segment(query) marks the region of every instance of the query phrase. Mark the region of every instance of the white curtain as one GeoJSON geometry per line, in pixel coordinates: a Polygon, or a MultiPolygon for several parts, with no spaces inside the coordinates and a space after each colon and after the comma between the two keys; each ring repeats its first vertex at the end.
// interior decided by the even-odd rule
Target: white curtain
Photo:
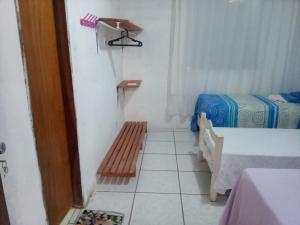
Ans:
{"type": "Polygon", "coordinates": [[[240,93],[273,94],[285,91],[300,91],[300,0],[173,0],[171,24],[171,41],[167,97],[167,116],[179,115],[184,118],[192,114],[195,102],[199,93],[240,93]]]}

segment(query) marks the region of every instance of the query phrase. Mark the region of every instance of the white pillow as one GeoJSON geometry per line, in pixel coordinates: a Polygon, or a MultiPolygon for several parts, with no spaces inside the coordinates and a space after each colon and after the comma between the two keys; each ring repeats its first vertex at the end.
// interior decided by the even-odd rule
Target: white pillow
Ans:
{"type": "Polygon", "coordinates": [[[269,95],[268,98],[272,101],[276,103],[287,103],[287,101],[280,95],[269,95]]]}

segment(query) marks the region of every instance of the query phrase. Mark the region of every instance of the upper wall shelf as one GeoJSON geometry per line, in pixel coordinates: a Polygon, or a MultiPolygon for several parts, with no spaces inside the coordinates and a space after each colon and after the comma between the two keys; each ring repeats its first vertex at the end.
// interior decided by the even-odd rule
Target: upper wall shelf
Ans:
{"type": "Polygon", "coordinates": [[[125,30],[125,29],[132,33],[138,34],[139,33],[143,30],[142,28],[128,20],[124,19],[108,18],[99,18],[98,21],[102,24],[116,30],[125,30]]]}
{"type": "Polygon", "coordinates": [[[121,88],[125,89],[130,88],[138,88],[141,84],[142,81],[140,80],[124,80],[117,85],[117,89],[121,88]]]}
{"type": "Polygon", "coordinates": [[[137,25],[126,19],[112,18],[102,18],[92,15],[94,14],[87,13],[81,20],[80,18],[80,23],[83,27],[84,26],[92,28],[96,28],[98,27],[97,24],[99,23],[108,28],[113,30],[120,31],[128,30],[131,34],[135,34],[135,35],[141,32],[143,29],[137,25]]]}

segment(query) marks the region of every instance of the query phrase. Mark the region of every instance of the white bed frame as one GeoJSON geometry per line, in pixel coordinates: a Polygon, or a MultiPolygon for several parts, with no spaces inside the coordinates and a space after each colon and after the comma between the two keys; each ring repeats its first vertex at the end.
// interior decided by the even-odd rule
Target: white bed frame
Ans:
{"type": "Polygon", "coordinates": [[[300,131],[296,129],[281,129],[259,128],[213,128],[211,121],[207,120],[205,112],[198,119],[198,124],[200,128],[199,139],[199,159],[202,160],[205,158],[212,174],[211,177],[210,190],[209,197],[211,201],[216,201],[217,197],[217,190],[220,191],[220,181],[231,180],[231,181],[224,185],[225,190],[234,186],[234,180],[239,178],[235,176],[247,168],[275,168],[300,169],[300,131]],[[231,164],[231,168],[226,168],[227,164],[231,164]]]}
{"type": "Polygon", "coordinates": [[[201,113],[201,116],[198,117],[198,124],[200,128],[199,137],[199,148],[198,159],[202,161],[204,160],[203,153],[204,152],[210,152],[210,154],[205,155],[205,158],[207,162],[211,172],[211,179],[209,197],[210,201],[216,201],[217,197],[217,193],[214,187],[215,182],[220,168],[224,138],[225,137],[219,136],[217,135],[214,130],[212,124],[212,122],[206,118],[206,113],[201,113]],[[209,151],[203,151],[204,148],[209,148],[209,151]]]}

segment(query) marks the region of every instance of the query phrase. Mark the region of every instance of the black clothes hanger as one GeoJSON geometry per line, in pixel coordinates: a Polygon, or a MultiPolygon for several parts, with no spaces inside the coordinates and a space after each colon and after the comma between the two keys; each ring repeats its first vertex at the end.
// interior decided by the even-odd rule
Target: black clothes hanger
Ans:
{"type": "Polygon", "coordinates": [[[129,36],[129,33],[127,29],[125,29],[125,31],[122,31],[121,36],[121,37],[108,41],[108,45],[111,46],[121,46],[138,47],[142,47],[143,45],[144,44],[140,41],[134,39],[129,36]],[[121,40],[126,38],[129,39],[133,42],[137,44],[130,44],[116,43],[114,42],[119,42],[121,40]],[[123,33],[125,32],[125,36],[123,33]]]}

